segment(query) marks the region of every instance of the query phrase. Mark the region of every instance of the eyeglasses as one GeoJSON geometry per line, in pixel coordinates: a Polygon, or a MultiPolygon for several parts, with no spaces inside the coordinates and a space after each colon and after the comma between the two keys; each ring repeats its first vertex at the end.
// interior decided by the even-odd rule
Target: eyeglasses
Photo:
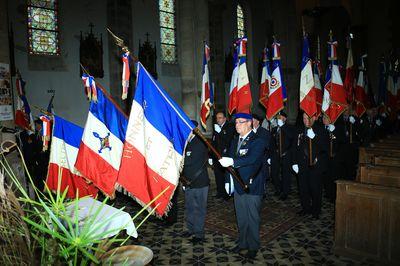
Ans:
{"type": "Polygon", "coordinates": [[[242,124],[250,121],[251,120],[247,120],[241,121],[237,120],[236,119],[235,124],[242,124]]]}

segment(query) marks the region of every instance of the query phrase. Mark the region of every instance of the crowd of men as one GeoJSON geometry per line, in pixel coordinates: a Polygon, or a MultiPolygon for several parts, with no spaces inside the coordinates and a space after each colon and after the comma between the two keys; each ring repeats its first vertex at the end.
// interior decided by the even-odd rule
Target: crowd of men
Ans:
{"type": "Polygon", "coordinates": [[[215,177],[216,192],[215,199],[227,200],[233,197],[239,234],[236,246],[231,250],[236,254],[247,250],[246,256],[254,259],[260,246],[259,228],[260,224],[260,214],[263,198],[267,200],[272,195],[267,195],[267,184],[272,183],[274,194],[282,201],[286,200],[296,179],[300,206],[298,215],[303,216],[310,215],[314,220],[320,217],[323,194],[331,202],[335,201],[336,190],[335,179],[355,180],[358,162],[358,151],[360,146],[368,146],[371,142],[384,137],[387,133],[400,132],[400,113],[391,113],[383,107],[369,109],[360,119],[347,110],[332,124],[325,115],[309,117],[306,113],[300,113],[295,126],[288,123],[286,113],[281,111],[272,122],[266,121],[257,114],[236,113],[229,122],[224,112],[217,112],[215,116],[216,121],[212,137],[212,144],[223,158],[210,153],[202,140],[195,135],[190,139],[186,149],[184,167],[181,180],[184,179],[186,221],[188,230],[185,234],[195,244],[204,240],[204,223],[207,206],[207,198],[210,182],[206,169],[208,164],[213,166],[215,177]]]}

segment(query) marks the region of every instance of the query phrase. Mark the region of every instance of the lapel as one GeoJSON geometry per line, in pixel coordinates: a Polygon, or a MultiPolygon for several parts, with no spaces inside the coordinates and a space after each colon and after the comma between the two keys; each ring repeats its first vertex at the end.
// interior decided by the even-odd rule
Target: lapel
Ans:
{"type": "Polygon", "coordinates": [[[238,138],[235,144],[235,152],[236,156],[239,156],[239,151],[242,149],[248,149],[248,145],[250,141],[251,141],[255,134],[252,130],[248,135],[242,142],[240,147],[238,147],[240,136],[238,138]]]}

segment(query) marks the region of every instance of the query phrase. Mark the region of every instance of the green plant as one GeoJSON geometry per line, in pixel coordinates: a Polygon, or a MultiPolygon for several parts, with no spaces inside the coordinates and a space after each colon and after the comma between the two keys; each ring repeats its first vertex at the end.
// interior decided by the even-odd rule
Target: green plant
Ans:
{"type": "MultiPolygon", "coordinates": [[[[26,245],[26,254],[32,260],[40,254],[40,264],[45,265],[55,265],[59,264],[78,265],[87,265],[90,263],[99,264],[101,255],[105,253],[110,246],[122,245],[127,241],[129,237],[124,239],[118,238],[118,233],[121,228],[99,233],[96,229],[100,228],[109,221],[106,220],[100,223],[95,223],[96,219],[109,198],[104,199],[100,208],[96,209],[91,216],[87,218],[82,226],[78,218],[79,209],[78,205],[79,201],[78,197],[71,200],[66,198],[67,190],[61,192],[61,170],[59,171],[58,186],[57,191],[53,194],[46,184],[44,193],[38,190],[35,186],[31,176],[27,169],[21,150],[15,145],[20,155],[29,180],[33,188],[36,200],[31,199],[10,166],[2,151],[3,160],[0,160],[1,170],[11,179],[12,183],[21,195],[15,202],[17,206],[11,208],[5,209],[11,219],[7,220],[7,226],[11,226],[13,234],[17,234],[28,240],[24,242],[26,245]],[[105,237],[111,233],[117,234],[111,238],[105,237]],[[18,201],[23,205],[18,212],[18,201]],[[23,227],[18,228],[18,224],[23,224],[23,227]],[[71,208],[73,208],[73,215],[71,215],[71,208]]],[[[168,189],[167,187],[147,205],[142,208],[133,218],[133,221],[168,189]]],[[[155,208],[138,224],[137,230],[147,218],[154,212],[155,208]]],[[[5,232],[5,227],[1,227],[6,221],[0,221],[0,234],[5,232]]],[[[9,258],[21,255],[23,254],[10,254],[9,258]]],[[[3,198],[7,201],[13,196],[3,198]]],[[[111,220],[118,212],[109,217],[111,220]]],[[[12,265],[11,260],[5,262],[12,265]]],[[[11,233],[6,236],[12,237],[11,233]]],[[[14,195],[10,189],[11,195],[14,195]]],[[[123,208],[118,211],[122,212],[123,208]]]]}

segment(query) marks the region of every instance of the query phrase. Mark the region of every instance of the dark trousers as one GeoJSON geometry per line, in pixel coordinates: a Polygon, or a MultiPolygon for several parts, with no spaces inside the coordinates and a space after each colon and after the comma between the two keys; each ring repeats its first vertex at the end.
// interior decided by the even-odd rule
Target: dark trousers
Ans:
{"type": "Polygon", "coordinates": [[[327,168],[323,175],[323,186],[325,194],[326,197],[330,200],[335,200],[336,196],[336,185],[335,181],[339,179],[343,179],[344,175],[344,170],[343,163],[338,160],[340,159],[336,156],[331,158],[328,161],[327,168]]]}
{"type": "Polygon", "coordinates": [[[260,247],[260,235],[259,231],[260,227],[260,214],[262,198],[262,195],[256,195],[244,194],[240,195],[236,192],[234,195],[234,200],[238,230],[239,231],[238,246],[241,248],[251,250],[258,250],[260,247]]]}
{"type": "Polygon", "coordinates": [[[290,193],[292,175],[291,168],[291,163],[287,155],[281,158],[277,154],[273,156],[271,168],[272,180],[276,191],[281,193],[286,196],[290,193]]]}
{"type": "Polygon", "coordinates": [[[214,169],[215,179],[217,194],[216,196],[219,197],[226,197],[227,195],[226,191],[225,190],[225,168],[224,168],[220,165],[218,161],[214,160],[214,169]]]}
{"type": "Polygon", "coordinates": [[[187,228],[190,233],[196,237],[200,238],[204,238],[204,223],[206,215],[207,207],[208,186],[200,188],[186,188],[185,193],[185,202],[186,220],[187,228]]]}
{"type": "Polygon", "coordinates": [[[314,215],[319,215],[321,211],[322,195],[322,180],[321,171],[319,171],[318,167],[312,167],[314,168],[309,168],[300,172],[298,176],[299,180],[299,188],[300,200],[302,208],[305,212],[311,213],[314,215]]]}

